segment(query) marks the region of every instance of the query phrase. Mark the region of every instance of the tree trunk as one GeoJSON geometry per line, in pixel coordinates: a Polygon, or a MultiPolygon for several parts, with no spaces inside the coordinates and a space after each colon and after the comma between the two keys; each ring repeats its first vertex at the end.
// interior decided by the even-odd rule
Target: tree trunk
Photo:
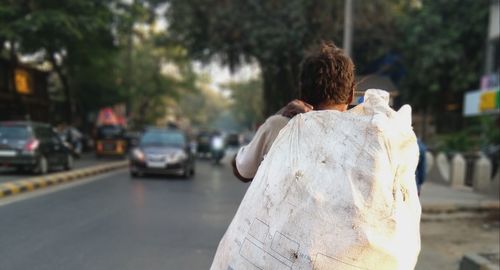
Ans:
{"type": "Polygon", "coordinates": [[[298,61],[283,61],[278,64],[269,63],[271,64],[263,63],[261,61],[261,66],[263,81],[263,92],[264,116],[267,117],[274,114],[285,105],[293,99],[298,97],[298,61]]]}
{"type": "Polygon", "coordinates": [[[50,61],[53,66],[56,73],[60,79],[63,87],[64,94],[66,98],[66,119],[70,125],[73,121],[74,112],[75,113],[73,97],[72,98],[69,82],[67,77],[64,73],[61,67],[61,66],[58,65],[56,60],[54,56],[54,53],[50,52],[49,55],[50,61]]]}
{"type": "Polygon", "coordinates": [[[138,119],[138,123],[137,123],[140,128],[142,128],[146,126],[146,114],[150,103],[150,99],[146,99],[142,101],[141,104],[138,109],[138,115],[139,115],[138,119]]]}

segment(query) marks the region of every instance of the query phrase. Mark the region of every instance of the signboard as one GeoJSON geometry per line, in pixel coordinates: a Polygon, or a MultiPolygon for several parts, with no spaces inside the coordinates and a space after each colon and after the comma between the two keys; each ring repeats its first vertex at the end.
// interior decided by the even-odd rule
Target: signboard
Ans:
{"type": "Polygon", "coordinates": [[[492,89],[471,91],[466,93],[464,98],[463,115],[466,116],[476,116],[484,114],[500,113],[500,88],[497,87],[492,89]]]}
{"type": "Polygon", "coordinates": [[[119,125],[119,122],[117,117],[113,110],[110,108],[105,108],[101,109],[98,115],[97,121],[97,125],[119,125]]]}
{"type": "Polygon", "coordinates": [[[480,84],[480,90],[487,90],[498,87],[500,86],[499,77],[500,76],[496,73],[491,73],[493,74],[488,74],[481,77],[480,84]]]}
{"type": "Polygon", "coordinates": [[[97,125],[115,125],[126,126],[127,124],[126,117],[125,119],[124,112],[124,106],[117,105],[112,108],[108,107],[101,109],[97,117],[97,125]]]}
{"type": "Polygon", "coordinates": [[[15,71],[15,87],[17,92],[21,94],[33,94],[32,85],[30,74],[26,70],[18,68],[16,68],[15,71]]]}

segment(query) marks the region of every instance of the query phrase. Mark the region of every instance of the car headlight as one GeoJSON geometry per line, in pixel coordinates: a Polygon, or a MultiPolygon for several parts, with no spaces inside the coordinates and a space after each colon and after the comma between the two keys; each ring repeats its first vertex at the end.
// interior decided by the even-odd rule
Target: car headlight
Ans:
{"type": "Polygon", "coordinates": [[[182,151],[177,151],[179,152],[175,152],[171,157],[171,159],[173,162],[177,162],[182,161],[186,159],[187,159],[187,157],[186,153],[182,151]]]}
{"type": "Polygon", "coordinates": [[[145,157],[144,153],[140,150],[141,149],[136,148],[132,151],[132,155],[134,159],[138,160],[143,161],[145,157]]]}

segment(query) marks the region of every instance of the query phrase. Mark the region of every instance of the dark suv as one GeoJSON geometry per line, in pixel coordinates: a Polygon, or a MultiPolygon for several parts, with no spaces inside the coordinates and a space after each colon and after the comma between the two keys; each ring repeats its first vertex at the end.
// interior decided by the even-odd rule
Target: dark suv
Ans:
{"type": "Polygon", "coordinates": [[[44,174],[54,167],[62,167],[67,170],[71,169],[73,165],[73,158],[69,150],[63,143],[60,138],[50,125],[46,124],[26,121],[14,121],[10,122],[0,122],[0,166],[14,167],[20,170],[29,170],[39,174],[44,174]]]}

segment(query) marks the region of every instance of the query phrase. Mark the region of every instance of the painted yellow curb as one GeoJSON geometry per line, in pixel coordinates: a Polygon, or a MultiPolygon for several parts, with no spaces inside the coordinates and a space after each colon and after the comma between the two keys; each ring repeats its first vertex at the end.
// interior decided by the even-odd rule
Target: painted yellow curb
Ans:
{"type": "Polygon", "coordinates": [[[11,182],[0,183],[0,198],[14,195],[20,193],[33,191],[37,189],[43,188],[68,182],[89,176],[107,172],[113,170],[128,167],[128,161],[118,161],[112,163],[79,169],[73,171],[67,172],[55,173],[47,176],[39,177],[35,177],[27,179],[16,180],[11,182]]]}

